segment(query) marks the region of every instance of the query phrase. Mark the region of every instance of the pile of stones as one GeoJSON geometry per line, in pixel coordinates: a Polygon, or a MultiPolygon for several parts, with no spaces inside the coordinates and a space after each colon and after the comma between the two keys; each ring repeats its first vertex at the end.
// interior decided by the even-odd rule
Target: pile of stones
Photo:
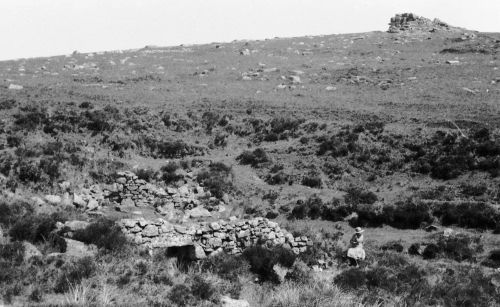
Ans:
{"type": "Polygon", "coordinates": [[[388,31],[389,33],[412,32],[418,31],[425,32],[433,32],[439,30],[449,30],[450,26],[443,22],[438,19],[431,20],[423,17],[420,17],[412,13],[405,13],[401,14],[397,14],[391,18],[389,25],[390,26],[388,31]]]}
{"type": "Polygon", "coordinates": [[[224,252],[230,254],[238,254],[248,247],[257,245],[268,246],[282,246],[290,249],[297,254],[304,252],[313,244],[306,236],[295,237],[287,231],[280,228],[278,224],[265,218],[256,218],[249,220],[238,220],[232,216],[229,221],[221,220],[217,222],[206,222],[188,225],[174,225],[162,219],[148,221],[142,218],[136,219],[123,219],[118,223],[127,238],[136,244],[150,249],[176,247],[192,247],[196,259],[204,258],[208,255],[214,255],[224,252]]]}
{"type": "Polygon", "coordinates": [[[112,185],[109,195],[114,200],[120,201],[121,205],[130,206],[139,206],[137,207],[153,205],[158,199],[165,198],[168,196],[167,192],[162,188],[157,187],[142,179],[139,179],[137,175],[129,171],[122,172],[118,172],[116,182],[112,185]]]}

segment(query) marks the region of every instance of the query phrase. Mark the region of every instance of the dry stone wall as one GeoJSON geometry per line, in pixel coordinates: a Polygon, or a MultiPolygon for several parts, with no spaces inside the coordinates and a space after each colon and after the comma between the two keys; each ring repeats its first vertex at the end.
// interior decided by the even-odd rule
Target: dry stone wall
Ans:
{"type": "Polygon", "coordinates": [[[417,16],[416,14],[410,13],[404,13],[402,14],[397,14],[391,18],[389,25],[390,26],[388,32],[392,33],[396,33],[408,31],[413,32],[417,31],[428,32],[432,32],[438,30],[449,30],[450,26],[443,22],[438,19],[431,20],[426,18],[417,16]]]}
{"type": "Polygon", "coordinates": [[[240,220],[232,219],[228,221],[222,220],[215,222],[187,225],[174,225],[162,219],[148,221],[142,218],[137,219],[122,219],[119,224],[126,236],[135,244],[150,248],[174,247],[191,246],[194,254],[194,258],[199,259],[207,256],[224,252],[230,254],[239,254],[246,248],[254,245],[275,246],[282,246],[290,249],[297,254],[305,251],[313,244],[306,236],[295,237],[287,231],[280,228],[278,224],[265,218],[256,218],[249,220],[240,220]]]}
{"type": "Polygon", "coordinates": [[[98,208],[105,199],[123,206],[134,206],[141,207],[158,205],[157,210],[161,213],[170,211],[173,209],[190,209],[200,205],[200,198],[206,198],[219,202],[207,192],[202,187],[185,185],[178,188],[168,187],[165,189],[138,178],[138,176],[132,172],[128,171],[118,172],[115,182],[111,184],[96,184],[87,189],[82,189],[79,193],[75,193],[73,199],[74,205],[88,210],[94,210],[98,208]]]}

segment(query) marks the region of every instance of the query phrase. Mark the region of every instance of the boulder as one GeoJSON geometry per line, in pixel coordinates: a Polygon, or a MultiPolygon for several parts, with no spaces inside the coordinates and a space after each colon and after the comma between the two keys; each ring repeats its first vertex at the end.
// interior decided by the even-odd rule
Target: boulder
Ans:
{"type": "Polygon", "coordinates": [[[194,244],[194,257],[196,260],[203,259],[207,257],[205,252],[203,248],[198,244],[194,244]]]}
{"type": "Polygon", "coordinates": [[[61,203],[62,199],[60,196],[56,195],[45,195],[44,197],[45,201],[46,201],[51,204],[56,205],[60,203],[61,203]]]}
{"type": "Polygon", "coordinates": [[[206,209],[201,207],[197,207],[192,209],[187,211],[187,212],[191,218],[209,217],[213,215],[206,209]]]}
{"type": "Polygon", "coordinates": [[[447,229],[444,229],[443,233],[443,237],[449,237],[453,235],[454,233],[453,229],[449,228],[445,228],[447,229]]]}
{"type": "Polygon", "coordinates": [[[285,281],[285,277],[289,270],[286,268],[285,268],[279,264],[275,264],[273,267],[273,270],[278,279],[280,283],[283,283],[285,281]]]}
{"type": "Polygon", "coordinates": [[[23,86],[21,85],[14,84],[10,84],[8,88],[10,90],[22,90],[23,88],[23,86]]]}
{"type": "Polygon", "coordinates": [[[135,202],[131,199],[130,198],[126,198],[121,201],[121,205],[127,207],[133,207],[135,206],[135,202]]]}
{"type": "Polygon", "coordinates": [[[78,208],[83,208],[85,207],[87,203],[81,195],[75,193],[73,196],[73,204],[78,208]]]}
{"type": "Polygon", "coordinates": [[[42,254],[38,249],[38,248],[29,242],[25,241],[24,240],[23,244],[25,252],[24,253],[24,260],[26,261],[34,257],[41,257],[42,255],[42,254]]]}
{"type": "Polygon", "coordinates": [[[64,227],[67,227],[70,231],[74,232],[75,231],[85,229],[88,225],[89,227],[90,223],[85,221],[74,220],[72,221],[67,221],[64,223],[64,227]]]}
{"type": "Polygon", "coordinates": [[[182,186],[178,189],[178,190],[181,195],[182,196],[186,196],[190,194],[190,192],[188,186],[184,185],[182,186]]]}
{"type": "Polygon", "coordinates": [[[66,241],[66,245],[67,245],[65,254],[69,256],[80,258],[88,256],[95,256],[97,253],[97,248],[94,244],[87,245],[82,242],[66,238],[63,239],[66,241]]]}
{"type": "Polygon", "coordinates": [[[90,211],[95,210],[99,207],[99,205],[98,201],[93,198],[90,198],[87,204],[86,209],[86,210],[90,211]]]}
{"type": "Polygon", "coordinates": [[[155,237],[159,235],[158,227],[150,224],[145,227],[142,232],[142,235],[146,237],[155,237]]]}
{"type": "Polygon", "coordinates": [[[41,198],[37,196],[33,196],[31,199],[33,202],[35,206],[42,206],[46,205],[46,202],[41,198]]]}
{"type": "Polygon", "coordinates": [[[222,296],[221,299],[221,306],[224,307],[250,307],[250,304],[247,302],[249,301],[243,300],[233,299],[227,296],[222,296]]]}
{"type": "Polygon", "coordinates": [[[63,190],[65,190],[69,189],[71,185],[70,182],[66,181],[62,181],[64,182],[59,183],[59,187],[63,190]]]}

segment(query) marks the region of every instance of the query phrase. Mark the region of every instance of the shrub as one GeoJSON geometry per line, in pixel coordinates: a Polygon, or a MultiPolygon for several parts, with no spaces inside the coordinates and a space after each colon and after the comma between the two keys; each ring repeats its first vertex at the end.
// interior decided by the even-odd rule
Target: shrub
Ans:
{"type": "Polygon", "coordinates": [[[48,116],[47,112],[45,109],[34,106],[29,106],[21,108],[22,112],[14,115],[15,120],[14,123],[19,130],[32,131],[41,125],[47,120],[48,116]]]}
{"type": "Polygon", "coordinates": [[[427,245],[425,249],[424,250],[422,255],[424,259],[433,259],[437,258],[440,252],[440,248],[435,244],[431,243],[432,244],[427,245]]]}
{"type": "Polygon", "coordinates": [[[366,204],[371,204],[375,203],[378,199],[377,195],[371,191],[367,191],[357,187],[350,187],[347,191],[345,198],[346,203],[351,205],[366,204]]]}
{"type": "Polygon", "coordinates": [[[18,179],[24,182],[33,182],[35,183],[40,181],[42,174],[42,172],[38,164],[32,161],[31,162],[25,161],[21,161],[19,164],[18,179]]]}
{"type": "Polygon", "coordinates": [[[277,247],[270,249],[258,246],[245,249],[242,256],[249,262],[251,271],[259,276],[260,281],[269,281],[277,283],[279,279],[273,269],[274,265],[278,264],[278,263],[286,267],[292,267],[296,257],[292,251],[279,247],[277,247]]]}
{"type": "Polygon", "coordinates": [[[140,168],[135,171],[135,173],[139,179],[149,182],[155,178],[156,174],[156,173],[153,169],[149,168],[140,168]]]}
{"type": "Polygon", "coordinates": [[[270,160],[263,148],[258,148],[253,151],[245,151],[236,158],[236,160],[240,162],[240,164],[246,165],[250,165],[253,167],[258,167],[260,164],[269,162],[270,160]]]}
{"type": "Polygon", "coordinates": [[[483,307],[492,306],[496,306],[500,304],[500,298],[495,287],[490,277],[485,276],[480,268],[472,268],[468,267],[460,268],[456,270],[452,270],[449,274],[445,274],[440,282],[434,286],[432,295],[436,302],[432,305],[453,306],[479,306],[483,307]]]}
{"type": "Polygon", "coordinates": [[[225,193],[231,192],[233,188],[232,179],[232,168],[228,166],[221,162],[211,163],[208,170],[204,170],[198,173],[196,180],[203,186],[210,191],[212,195],[220,199],[222,198],[225,193]]]}
{"type": "Polygon", "coordinates": [[[382,246],[381,247],[382,250],[385,251],[394,251],[399,253],[403,252],[404,248],[400,241],[390,241],[392,242],[388,242],[382,246]]]}
{"type": "Polygon", "coordinates": [[[367,279],[366,273],[362,269],[356,268],[352,268],[345,270],[338,275],[334,278],[334,282],[340,287],[346,290],[357,290],[361,288],[366,285],[367,279]]]}
{"type": "Polygon", "coordinates": [[[214,296],[216,296],[217,292],[215,287],[210,283],[206,281],[203,277],[199,275],[195,275],[193,279],[191,287],[191,291],[194,297],[199,300],[209,300],[214,299],[214,296]]]}
{"type": "Polygon", "coordinates": [[[484,229],[494,229],[500,220],[500,214],[497,209],[485,203],[479,203],[466,202],[458,204],[446,203],[440,206],[434,207],[433,214],[441,219],[441,223],[446,226],[449,225],[457,225],[461,227],[484,229]]]}
{"type": "Polygon", "coordinates": [[[0,212],[3,214],[0,214],[0,225],[4,226],[4,227],[8,228],[15,223],[20,221],[24,216],[29,216],[33,214],[34,210],[32,206],[28,203],[23,201],[15,201],[9,204],[3,200],[0,204],[0,212]]]}
{"type": "Polygon", "coordinates": [[[496,268],[500,267],[500,249],[495,249],[497,250],[492,250],[489,254],[487,259],[482,263],[490,267],[496,268]]]}
{"type": "Polygon", "coordinates": [[[39,165],[40,169],[42,169],[44,173],[48,175],[51,181],[55,181],[60,175],[60,161],[56,159],[52,158],[44,158],[40,160],[39,165]]]}
{"type": "Polygon", "coordinates": [[[84,229],[78,230],[74,232],[73,237],[76,240],[83,242],[87,244],[94,244],[101,248],[111,251],[117,251],[121,250],[125,247],[126,241],[125,235],[121,231],[119,227],[113,221],[108,219],[103,218],[94,222],[89,225],[84,229]]]}
{"type": "Polygon", "coordinates": [[[289,182],[290,178],[290,176],[284,172],[282,171],[280,171],[274,174],[268,174],[265,179],[266,183],[270,184],[271,185],[280,185],[289,182]]]}
{"type": "Polygon", "coordinates": [[[303,178],[302,181],[302,185],[307,186],[313,188],[321,188],[322,184],[322,181],[320,176],[316,174],[312,173],[303,178]]]}
{"type": "Polygon", "coordinates": [[[29,241],[33,243],[43,242],[49,239],[52,231],[56,229],[56,223],[62,221],[61,217],[56,214],[49,215],[41,214],[39,215],[26,215],[21,218],[15,222],[9,232],[9,234],[13,240],[20,241],[29,241]]]}
{"type": "Polygon", "coordinates": [[[178,306],[182,307],[185,306],[191,306],[194,301],[194,298],[191,293],[191,289],[187,286],[182,284],[177,284],[171,289],[168,295],[169,300],[178,306]]]}
{"type": "Polygon", "coordinates": [[[486,184],[482,183],[484,184],[463,184],[461,187],[461,193],[467,196],[472,196],[474,197],[483,195],[487,190],[487,188],[486,184]]]}
{"type": "Polygon", "coordinates": [[[428,223],[432,222],[432,217],[429,206],[427,204],[419,202],[415,202],[409,199],[407,201],[395,203],[397,204],[394,207],[390,206],[385,206],[383,210],[385,215],[386,219],[385,223],[393,227],[401,229],[416,229],[420,227],[423,223],[428,223]]]}
{"type": "Polygon", "coordinates": [[[7,146],[12,148],[14,147],[18,147],[21,145],[22,141],[22,136],[18,135],[8,135],[6,140],[7,142],[7,146]]]}
{"type": "Polygon", "coordinates": [[[457,261],[462,261],[466,260],[473,261],[475,260],[475,256],[477,252],[482,252],[482,245],[480,245],[479,237],[474,238],[464,234],[458,234],[453,236],[447,237],[442,237],[438,240],[437,245],[442,255],[453,259],[457,261]]]}
{"type": "Polygon", "coordinates": [[[0,102],[0,110],[8,110],[13,108],[16,104],[16,100],[14,99],[2,99],[0,102]]]}
{"type": "Polygon", "coordinates": [[[249,268],[249,264],[242,257],[223,254],[207,258],[201,261],[201,268],[205,271],[211,271],[215,273],[222,278],[226,279],[232,282],[236,282],[238,279],[238,277],[248,272],[249,268]]]}
{"type": "Polygon", "coordinates": [[[175,172],[180,168],[178,164],[174,162],[169,162],[169,163],[161,167],[162,175],[162,179],[166,184],[170,184],[178,181],[184,178],[183,177],[175,172]]]}
{"type": "MultiPolygon", "coordinates": [[[[18,265],[23,262],[25,250],[25,248],[22,242],[16,241],[15,242],[4,244],[0,244],[0,261],[4,261],[10,263],[14,265],[18,265]]],[[[4,279],[0,278],[0,282],[4,279]]],[[[1,272],[0,275],[1,277],[1,272]]]]}
{"type": "Polygon", "coordinates": [[[289,272],[285,275],[285,279],[288,280],[301,284],[307,284],[311,281],[313,277],[310,269],[307,265],[302,262],[299,261],[294,264],[289,272]]]}
{"type": "Polygon", "coordinates": [[[43,291],[39,288],[41,287],[35,287],[31,292],[28,297],[29,301],[37,303],[41,302],[43,299],[43,291]]]}
{"type": "Polygon", "coordinates": [[[93,257],[88,256],[65,263],[61,268],[60,273],[57,279],[54,289],[56,293],[63,293],[67,291],[70,287],[73,287],[81,283],[82,280],[89,278],[95,274],[97,270],[97,266],[93,257]]]}

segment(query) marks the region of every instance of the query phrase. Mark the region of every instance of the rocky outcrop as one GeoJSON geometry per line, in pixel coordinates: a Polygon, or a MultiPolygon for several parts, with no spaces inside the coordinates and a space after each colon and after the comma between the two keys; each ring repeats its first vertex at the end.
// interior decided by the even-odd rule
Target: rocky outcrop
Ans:
{"type": "Polygon", "coordinates": [[[391,18],[389,25],[390,26],[388,31],[389,33],[412,32],[434,32],[440,30],[450,30],[455,29],[447,24],[448,23],[443,22],[438,19],[431,20],[423,17],[418,16],[412,13],[404,13],[402,14],[397,14],[391,18]]]}
{"type": "Polygon", "coordinates": [[[306,237],[295,237],[285,230],[280,228],[278,224],[263,218],[256,218],[249,220],[233,220],[227,221],[221,220],[217,222],[193,224],[189,225],[174,225],[162,219],[149,221],[142,218],[138,219],[123,219],[118,223],[127,237],[136,244],[151,248],[165,248],[190,246],[192,257],[197,259],[223,252],[230,254],[239,254],[246,248],[254,245],[275,246],[282,246],[290,249],[297,254],[305,251],[313,243],[306,237]]]}

